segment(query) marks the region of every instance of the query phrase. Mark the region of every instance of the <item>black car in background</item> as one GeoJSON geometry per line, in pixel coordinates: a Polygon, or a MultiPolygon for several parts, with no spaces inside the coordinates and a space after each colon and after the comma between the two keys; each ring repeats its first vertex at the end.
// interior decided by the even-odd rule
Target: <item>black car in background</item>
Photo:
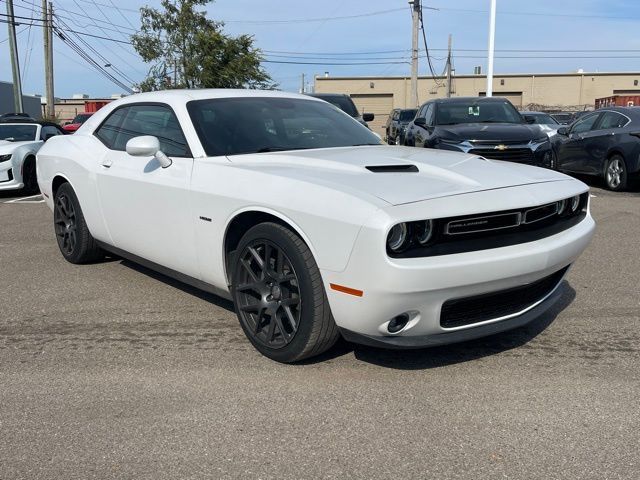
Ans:
{"type": "Polygon", "coordinates": [[[404,138],[408,124],[413,120],[417,112],[417,109],[394,109],[390,114],[387,121],[385,132],[385,141],[390,144],[396,144],[400,145],[404,144],[404,138]]]}
{"type": "Polygon", "coordinates": [[[459,97],[431,100],[421,106],[415,118],[408,126],[405,141],[405,145],[457,151],[480,155],[486,158],[516,162],[549,167],[552,159],[551,146],[548,135],[537,125],[528,124],[515,108],[507,99],[498,97],[459,97]]]}
{"type": "Polygon", "coordinates": [[[569,126],[559,128],[556,135],[552,138],[553,156],[552,167],[567,173],[594,175],[604,178],[607,188],[616,191],[625,190],[630,181],[640,176],[640,107],[610,107],[586,114],[569,126]]]}
{"type": "Polygon", "coordinates": [[[306,95],[321,99],[330,103],[344,111],[346,113],[354,118],[364,125],[368,127],[367,122],[373,121],[376,116],[372,113],[364,113],[360,115],[355,104],[350,96],[346,94],[320,93],[315,93],[306,95]]]}

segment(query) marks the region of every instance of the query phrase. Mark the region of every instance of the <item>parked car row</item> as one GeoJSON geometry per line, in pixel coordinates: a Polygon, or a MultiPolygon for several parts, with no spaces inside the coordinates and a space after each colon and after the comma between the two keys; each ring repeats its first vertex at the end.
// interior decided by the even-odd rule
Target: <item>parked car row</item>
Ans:
{"type": "Polygon", "coordinates": [[[399,120],[400,113],[411,110],[395,110],[391,112],[387,130],[388,143],[477,154],[486,158],[516,162],[554,169],[567,173],[599,176],[605,180],[607,188],[617,191],[626,189],[632,179],[640,178],[640,107],[610,107],[591,112],[582,112],[571,125],[560,125],[552,115],[539,112],[520,112],[506,99],[498,97],[458,97],[446,99],[437,99],[426,102],[416,112],[414,118],[404,126],[399,120]],[[403,132],[399,135],[391,132],[403,132]]]}

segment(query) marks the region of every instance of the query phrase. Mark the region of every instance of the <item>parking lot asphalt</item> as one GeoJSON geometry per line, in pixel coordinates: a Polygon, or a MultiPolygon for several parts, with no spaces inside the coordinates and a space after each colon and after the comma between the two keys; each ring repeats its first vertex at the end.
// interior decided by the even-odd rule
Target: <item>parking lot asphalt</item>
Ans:
{"type": "Polygon", "coordinates": [[[640,193],[614,194],[593,187],[592,210],[598,225],[595,240],[569,273],[561,303],[541,319],[526,328],[459,345],[416,351],[387,351],[341,343],[324,356],[301,365],[280,365],[259,355],[244,338],[230,303],[180,284],[127,261],[115,260],[80,267],[64,262],[54,241],[51,212],[41,203],[10,202],[12,196],[0,196],[0,479],[314,478],[391,478],[638,479],[640,472],[640,193]]]}

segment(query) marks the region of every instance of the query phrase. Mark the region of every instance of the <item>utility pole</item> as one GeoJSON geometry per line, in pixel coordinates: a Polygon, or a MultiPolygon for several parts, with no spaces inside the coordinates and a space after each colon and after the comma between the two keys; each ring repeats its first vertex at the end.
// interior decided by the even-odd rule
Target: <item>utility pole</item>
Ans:
{"type": "Polygon", "coordinates": [[[305,92],[305,74],[303,73],[302,72],[301,77],[300,92],[298,93],[304,94],[305,92]]]}
{"type": "Polygon", "coordinates": [[[14,108],[16,113],[23,113],[22,93],[21,78],[20,74],[19,59],[17,49],[17,43],[15,27],[15,19],[13,7],[13,0],[6,0],[8,21],[8,32],[10,51],[10,57],[12,68],[13,83],[14,103],[14,108]]]}
{"type": "Polygon", "coordinates": [[[452,94],[452,36],[453,35],[449,34],[448,41],[448,46],[447,69],[447,98],[450,98],[452,94]]]}
{"type": "Polygon", "coordinates": [[[489,32],[488,56],[487,75],[487,81],[486,96],[490,98],[493,94],[493,84],[494,62],[494,54],[495,32],[496,10],[496,0],[491,0],[489,32]]]}
{"type": "Polygon", "coordinates": [[[45,61],[45,79],[46,101],[46,107],[45,116],[52,120],[55,116],[53,70],[53,8],[52,3],[46,0],[42,0],[43,28],[44,57],[45,61]]]}
{"type": "Polygon", "coordinates": [[[418,93],[418,43],[419,33],[420,15],[421,9],[420,0],[413,0],[408,3],[412,6],[412,53],[411,76],[411,92],[410,107],[418,107],[419,102],[418,93]]]}

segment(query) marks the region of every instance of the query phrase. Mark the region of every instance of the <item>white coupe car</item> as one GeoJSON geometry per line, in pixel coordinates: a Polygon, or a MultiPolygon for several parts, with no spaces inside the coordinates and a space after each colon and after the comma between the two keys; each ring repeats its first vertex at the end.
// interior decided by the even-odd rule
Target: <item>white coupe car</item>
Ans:
{"type": "Polygon", "coordinates": [[[45,122],[37,122],[33,120],[20,120],[6,121],[0,120],[0,191],[9,190],[20,190],[27,195],[37,193],[38,187],[36,176],[36,154],[46,140],[56,135],[64,135],[64,131],[55,123],[45,122]]]}
{"type": "Polygon", "coordinates": [[[563,276],[592,239],[595,225],[590,213],[587,185],[554,171],[519,164],[491,161],[469,154],[383,145],[377,136],[334,106],[311,97],[277,92],[225,90],[177,90],[134,95],[105,106],[73,135],[51,139],[38,153],[38,180],[52,213],[55,232],[62,255],[72,263],[91,262],[110,251],[234,301],[241,327],[252,344],[266,356],[286,363],[317,355],[331,347],[340,335],[353,342],[398,348],[414,348],[461,341],[521,326],[542,314],[560,295],[563,276]]]}

